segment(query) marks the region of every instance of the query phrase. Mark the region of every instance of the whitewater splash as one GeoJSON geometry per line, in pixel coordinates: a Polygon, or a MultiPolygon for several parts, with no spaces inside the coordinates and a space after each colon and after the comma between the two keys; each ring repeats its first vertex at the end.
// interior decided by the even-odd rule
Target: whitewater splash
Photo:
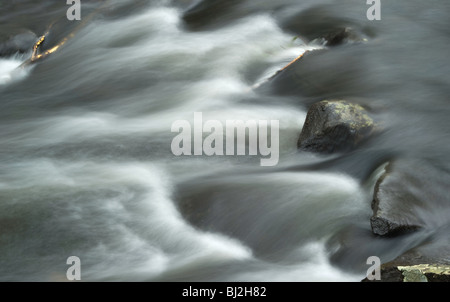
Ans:
{"type": "Polygon", "coordinates": [[[29,68],[20,67],[24,60],[17,57],[5,59],[0,59],[0,86],[6,85],[14,81],[18,81],[24,79],[29,72],[29,68]]]}
{"type": "MultiPolygon", "coordinates": [[[[385,18],[384,34],[372,43],[348,45],[317,51],[321,46],[305,43],[281,26],[289,17],[256,8],[243,16],[230,9],[235,21],[198,31],[187,30],[182,11],[176,6],[156,2],[182,2],[178,1],[153,1],[146,9],[124,0],[136,9],[106,15],[90,22],[47,60],[24,69],[20,67],[30,54],[0,59],[0,176],[0,281],[66,281],[67,259],[72,255],[81,259],[81,281],[360,281],[366,276],[368,256],[377,256],[385,263],[418,244],[421,235],[384,239],[373,236],[370,229],[371,204],[375,183],[384,171],[382,166],[366,181],[367,174],[385,160],[386,150],[415,152],[446,160],[449,153],[444,129],[448,129],[445,94],[439,94],[439,82],[445,78],[438,67],[444,63],[443,46],[423,50],[404,35],[422,35],[416,16],[405,32],[386,30],[397,18],[385,18]],[[351,97],[368,98],[375,109],[386,108],[392,131],[346,157],[320,156],[297,151],[297,143],[309,104],[323,97],[351,97]],[[254,156],[176,156],[170,152],[173,137],[170,126],[179,119],[193,125],[194,112],[202,112],[203,119],[225,125],[227,120],[279,120],[279,163],[276,169],[260,168],[254,156]],[[281,70],[306,51],[315,51],[300,63],[302,69],[292,85],[254,90],[281,70]],[[425,80],[433,76],[432,87],[417,85],[421,75],[425,80]],[[431,65],[422,65],[427,57],[436,58],[431,65]],[[398,77],[404,85],[392,85],[398,77]],[[408,58],[406,66],[399,64],[408,58]]],[[[315,32],[317,16],[348,16],[353,10],[327,4],[317,10],[305,11],[315,32]]],[[[27,7],[17,5],[4,18],[28,29],[30,22],[45,28],[49,19],[35,13],[35,22],[14,17],[27,11],[27,7]]],[[[289,13],[304,12],[304,3],[324,1],[305,1],[288,9],[289,13]]],[[[43,0],[35,7],[47,12],[52,1],[43,0]]],[[[423,221],[447,219],[448,215],[432,215],[423,221]]],[[[362,26],[366,23],[366,5],[362,3],[362,26]]],[[[61,25],[60,32],[70,31],[70,26],[61,25]]],[[[329,26],[342,26],[339,18],[329,26]]],[[[433,34],[422,30],[424,36],[431,39],[433,34]]]]}
{"type": "MultiPolygon", "coordinates": [[[[193,33],[185,32],[180,25],[180,12],[173,8],[155,7],[134,17],[94,23],[73,39],[66,47],[33,71],[20,67],[26,56],[0,60],[0,84],[8,85],[30,75],[17,89],[29,92],[19,100],[7,94],[2,105],[10,111],[20,104],[28,104],[22,113],[32,112],[32,117],[7,125],[7,136],[2,137],[3,150],[12,150],[15,146],[29,153],[21,160],[3,160],[0,164],[1,175],[8,175],[0,181],[0,195],[10,202],[0,204],[0,212],[13,224],[4,236],[28,239],[15,241],[1,248],[0,266],[7,272],[0,276],[0,280],[65,280],[66,260],[69,256],[80,257],[82,269],[82,280],[149,280],[153,281],[194,280],[265,280],[306,280],[314,271],[316,280],[358,280],[363,278],[343,274],[328,261],[320,233],[309,241],[318,244],[317,253],[302,248],[301,234],[314,233],[317,226],[308,214],[311,208],[330,208],[316,199],[323,196],[312,191],[283,195],[277,188],[294,191],[299,187],[305,189],[303,175],[292,183],[293,174],[277,176],[275,189],[273,175],[260,178],[238,179],[245,187],[244,191],[238,186],[224,196],[225,207],[236,204],[219,216],[225,226],[237,226],[249,215],[238,234],[193,226],[178,208],[180,192],[187,194],[208,191],[196,177],[208,171],[208,179],[221,181],[221,171],[231,171],[244,164],[253,167],[253,162],[229,157],[208,160],[191,157],[175,160],[170,151],[172,138],[171,125],[176,120],[190,120],[194,109],[203,112],[204,120],[215,120],[223,124],[227,119],[249,120],[280,120],[280,132],[284,135],[279,147],[284,160],[295,148],[296,138],[306,114],[302,108],[280,104],[268,106],[238,100],[254,96],[250,86],[271,76],[309,48],[303,45],[291,45],[291,37],[283,33],[270,16],[260,15],[244,19],[234,25],[211,32],[193,33]],[[260,249],[258,243],[278,242],[279,234],[287,232],[289,238],[272,247],[280,252],[267,251],[272,245],[260,249]],[[85,100],[94,107],[81,111],[70,106],[85,100]],[[67,108],[57,114],[40,115],[42,108],[67,108]],[[21,256],[40,260],[25,266],[20,263],[21,256]],[[195,183],[180,191],[178,186],[191,178],[195,183]],[[264,187],[277,192],[275,197],[254,180],[264,181],[264,187]],[[136,35],[131,45],[123,42],[131,34],[136,35]],[[283,253],[288,260],[270,259],[283,253]],[[262,190],[267,197],[262,198],[253,190],[262,190]],[[253,68],[259,69],[249,76],[245,71],[253,68]],[[24,253],[16,251],[19,246],[27,246],[24,253]],[[244,209],[231,216],[232,209],[244,209]],[[247,187],[255,192],[247,197],[247,187]],[[253,236],[244,236],[251,228],[253,236]],[[46,236],[34,236],[37,230],[46,236]],[[25,225],[18,230],[14,225],[25,225]],[[304,195],[306,201],[297,200],[304,195]],[[30,111],[33,106],[41,109],[30,111]]],[[[338,186],[350,190],[350,196],[359,196],[359,189],[350,178],[348,186],[332,176],[330,182],[320,173],[320,188],[338,186]]],[[[344,191],[342,196],[334,193],[332,203],[337,204],[348,196],[344,191]]],[[[206,203],[221,201],[213,198],[202,200],[206,203]]]]}

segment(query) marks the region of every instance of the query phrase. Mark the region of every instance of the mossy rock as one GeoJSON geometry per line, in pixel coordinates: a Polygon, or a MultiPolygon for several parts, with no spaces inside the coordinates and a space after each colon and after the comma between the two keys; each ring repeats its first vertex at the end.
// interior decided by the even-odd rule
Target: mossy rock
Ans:
{"type": "MultiPolygon", "coordinates": [[[[381,280],[376,280],[383,282],[450,282],[450,266],[446,265],[438,264],[424,264],[399,266],[393,266],[389,264],[381,266],[381,280]]],[[[363,282],[367,282],[370,280],[366,279],[362,280],[363,282]]]]}

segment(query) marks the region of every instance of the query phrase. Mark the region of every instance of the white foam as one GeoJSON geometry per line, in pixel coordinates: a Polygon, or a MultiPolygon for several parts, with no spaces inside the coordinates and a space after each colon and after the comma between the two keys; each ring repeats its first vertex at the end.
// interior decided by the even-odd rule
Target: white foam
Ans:
{"type": "Polygon", "coordinates": [[[5,85],[11,82],[12,81],[19,80],[26,76],[27,72],[28,73],[26,69],[18,68],[23,62],[22,60],[21,60],[13,58],[9,59],[0,59],[0,85],[5,85]]]}
{"type": "Polygon", "coordinates": [[[238,274],[232,277],[232,280],[238,282],[360,282],[365,276],[345,272],[335,267],[329,262],[325,246],[323,242],[317,241],[306,245],[299,249],[299,253],[307,254],[309,261],[297,264],[281,265],[275,265],[268,263],[259,271],[257,272],[238,274]]]}
{"type": "MultiPolygon", "coordinates": [[[[236,104],[250,89],[251,84],[242,79],[244,72],[254,64],[267,63],[275,71],[307,49],[302,46],[281,48],[291,40],[268,14],[244,19],[233,25],[209,32],[187,32],[180,28],[180,11],[170,8],[154,8],[139,15],[103,23],[99,22],[90,26],[58,55],[59,60],[68,60],[68,65],[55,64],[54,77],[66,85],[48,84],[59,88],[58,94],[74,88],[88,91],[98,84],[109,97],[105,88],[114,87],[115,81],[105,86],[101,79],[123,81],[132,74],[138,82],[140,76],[151,81],[153,77],[146,77],[149,72],[156,79],[146,88],[127,91],[126,99],[121,93],[120,106],[129,106],[138,112],[141,107],[143,113],[136,117],[124,116],[120,110],[106,113],[99,111],[82,114],[68,110],[54,117],[36,118],[29,122],[22,122],[11,142],[33,147],[62,142],[76,142],[108,135],[149,134],[160,132],[170,134],[171,122],[180,119],[192,119],[194,111],[205,111],[204,119],[281,120],[282,130],[292,131],[292,137],[298,136],[305,114],[301,109],[289,108],[284,103],[277,107],[258,104],[236,104]],[[59,66],[70,66],[70,72],[63,72],[59,66]],[[161,109],[153,110],[152,106],[167,104],[161,109]]],[[[82,234],[96,244],[84,248],[85,258],[93,264],[82,271],[87,280],[120,279],[149,278],[199,265],[228,261],[255,261],[251,250],[240,241],[223,235],[195,229],[184,220],[172,200],[172,186],[184,171],[176,171],[175,180],[167,176],[170,165],[164,162],[157,164],[144,161],[126,162],[121,161],[101,162],[92,158],[86,161],[38,159],[3,165],[7,174],[0,184],[1,189],[18,189],[22,192],[33,192],[37,187],[45,198],[46,194],[57,197],[54,206],[65,211],[54,224],[57,232],[59,223],[71,223],[71,228],[77,235],[80,227],[90,231],[82,234]],[[102,238],[105,230],[114,236],[102,238]]],[[[358,183],[353,179],[325,173],[286,173],[248,179],[263,190],[273,185],[286,185],[279,205],[308,210],[319,201],[336,204],[336,192],[343,197],[354,196],[344,200],[348,207],[332,214],[346,213],[361,201],[358,183]]],[[[290,266],[279,266],[264,262],[257,273],[241,273],[235,280],[288,280],[350,280],[354,277],[343,274],[328,263],[323,244],[310,246],[311,262],[290,266]]],[[[11,83],[29,71],[17,68],[23,62],[18,59],[1,59],[0,64],[0,85],[11,83]]],[[[187,170],[191,177],[206,164],[199,161],[194,168],[187,170]]],[[[119,106],[111,101],[107,107],[119,106]]],[[[42,236],[56,235],[50,232],[42,236]]]]}
{"type": "Polygon", "coordinates": [[[94,238],[99,242],[83,250],[84,256],[94,262],[84,273],[87,280],[150,278],[169,270],[181,269],[194,263],[205,263],[247,259],[251,258],[251,251],[237,240],[219,234],[215,234],[195,229],[184,220],[171,199],[171,181],[163,170],[155,164],[138,162],[117,163],[69,162],[44,159],[31,161],[11,166],[10,172],[18,177],[10,176],[3,185],[9,189],[26,189],[40,187],[43,191],[53,187],[69,192],[85,191],[92,192],[112,192],[112,194],[90,199],[81,198],[75,202],[68,199],[58,201],[58,207],[65,209],[68,216],[60,217],[59,223],[71,223],[75,233],[84,229],[89,229],[89,238],[94,238]],[[114,239],[101,237],[105,230],[114,235],[114,239]],[[94,213],[103,213],[94,220],[88,219],[94,213]],[[101,229],[96,228],[101,224],[101,229]]]}

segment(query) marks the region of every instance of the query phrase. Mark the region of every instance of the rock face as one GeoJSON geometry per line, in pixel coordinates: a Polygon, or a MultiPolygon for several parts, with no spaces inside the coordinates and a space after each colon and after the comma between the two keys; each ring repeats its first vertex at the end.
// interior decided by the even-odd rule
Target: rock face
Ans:
{"type": "Polygon", "coordinates": [[[369,116],[367,111],[362,106],[342,100],[325,100],[320,102],[313,104],[308,111],[304,125],[298,141],[298,148],[305,151],[329,153],[336,151],[343,151],[351,149],[367,138],[374,132],[376,125],[373,119],[369,116]]]}

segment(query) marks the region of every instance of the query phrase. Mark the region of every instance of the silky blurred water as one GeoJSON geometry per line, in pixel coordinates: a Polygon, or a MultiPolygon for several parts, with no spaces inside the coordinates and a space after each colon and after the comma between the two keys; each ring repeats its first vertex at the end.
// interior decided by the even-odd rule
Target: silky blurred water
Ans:
{"type": "MultiPolygon", "coordinates": [[[[306,66],[315,85],[302,87],[288,87],[280,93],[260,93],[252,89],[306,50],[323,48],[298,39],[281,25],[289,16],[315,6],[316,2],[280,1],[279,7],[266,1],[261,7],[244,0],[236,10],[227,10],[207,27],[191,29],[183,21],[182,14],[192,3],[188,1],[137,1],[112,1],[57,52],[32,67],[15,69],[32,54],[17,55],[0,60],[0,281],[64,281],[69,256],[79,256],[82,266],[82,280],[91,281],[359,281],[366,276],[368,256],[379,256],[385,263],[420,243],[450,218],[448,203],[438,211],[423,211],[424,220],[430,221],[429,228],[411,235],[385,239],[371,235],[370,222],[373,188],[386,154],[430,161],[448,180],[448,113],[448,19],[441,11],[450,12],[445,1],[409,1],[383,1],[382,22],[375,27],[376,35],[365,44],[344,46],[306,66]],[[297,142],[309,102],[332,96],[356,98],[373,107],[386,126],[386,132],[358,150],[338,166],[317,165],[316,169],[302,169],[310,164],[325,163],[336,156],[320,156],[297,151],[297,142]],[[277,167],[261,167],[256,156],[174,156],[170,148],[175,134],[170,130],[175,120],[193,120],[194,112],[203,112],[203,120],[278,120],[280,124],[280,159],[277,167]]],[[[65,13],[67,6],[51,1],[15,1],[0,5],[2,35],[24,28],[41,35],[52,20],[65,13]]],[[[326,11],[357,22],[364,25],[367,6],[360,1],[320,1],[326,11]]],[[[101,4],[94,2],[83,5],[92,12],[101,4]]]]}

